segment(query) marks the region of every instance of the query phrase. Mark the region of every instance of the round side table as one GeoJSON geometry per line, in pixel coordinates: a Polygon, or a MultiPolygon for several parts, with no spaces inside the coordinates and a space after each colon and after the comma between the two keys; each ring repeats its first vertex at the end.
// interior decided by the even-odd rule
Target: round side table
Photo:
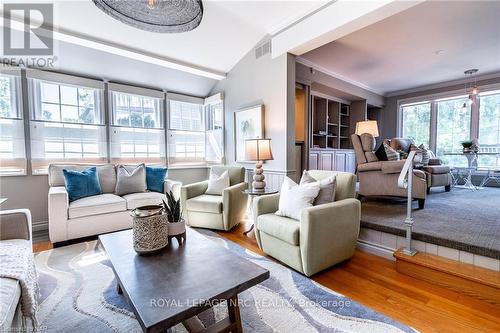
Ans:
{"type": "MultiPolygon", "coordinates": [[[[258,191],[251,189],[246,189],[242,191],[242,192],[250,196],[250,211],[252,215],[252,219],[253,221],[253,213],[252,209],[253,205],[253,201],[254,197],[265,195],[269,195],[278,193],[280,191],[268,189],[258,191]]],[[[252,224],[249,229],[242,233],[245,235],[252,231],[254,227],[254,223],[252,222],[252,224]]]]}

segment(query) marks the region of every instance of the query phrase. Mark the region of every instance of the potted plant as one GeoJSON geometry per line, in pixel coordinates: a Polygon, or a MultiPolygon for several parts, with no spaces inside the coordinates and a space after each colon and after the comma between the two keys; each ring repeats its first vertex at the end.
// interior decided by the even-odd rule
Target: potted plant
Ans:
{"type": "Polygon", "coordinates": [[[166,193],[167,202],[163,201],[163,207],[166,213],[168,221],[168,236],[169,240],[175,237],[180,245],[186,238],[186,233],[185,222],[182,216],[182,212],[181,208],[180,199],[176,200],[171,190],[169,193],[166,193]]]}
{"type": "Polygon", "coordinates": [[[461,142],[462,146],[463,146],[463,150],[464,152],[468,152],[471,151],[474,144],[475,143],[471,140],[465,140],[461,142]]]}

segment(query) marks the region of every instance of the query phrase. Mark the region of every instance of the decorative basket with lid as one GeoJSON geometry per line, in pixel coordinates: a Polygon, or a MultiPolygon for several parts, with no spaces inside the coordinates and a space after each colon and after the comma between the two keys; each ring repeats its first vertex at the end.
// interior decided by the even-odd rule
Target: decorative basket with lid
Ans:
{"type": "Polygon", "coordinates": [[[168,245],[168,219],[164,207],[161,205],[151,205],[147,206],[142,206],[130,211],[133,218],[133,242],[134,250],[139,254],[151,254],[159,251],[168,245]]]}

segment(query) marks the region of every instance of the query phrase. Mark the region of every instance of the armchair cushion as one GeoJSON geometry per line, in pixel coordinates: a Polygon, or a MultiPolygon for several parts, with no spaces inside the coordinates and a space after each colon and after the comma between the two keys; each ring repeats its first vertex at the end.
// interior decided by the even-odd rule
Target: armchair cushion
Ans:
{"type": "Polygon", "coordinates": [[[220,214],[223,210],[223,197],[220,195],[214,195],[202,194],[204,195],[197,196],[187,200],[186,203],[186,209],[190,211],[194,211],[212,213],[220,214]]]}
{"type": "Polygon", "coordinates": [[[109,213],[121,211],[125,211],[127,208],[126,200],[116,195],[112,194],[102,194],[75,200],[69,204],[68,214],[70,219],[75,218],[87,216],[104,214],[109,213]]]}
{"type": "Polygon", "coordinates": [[[300,222],[296,220],[285,217],[278,216],[274,214],[270,213],[268,214],[260,215],[257,219],[257,227],[259,231],[264,232],[274,237],[279,239],[292,245],[299,245],[299,240],[300,222]]]}

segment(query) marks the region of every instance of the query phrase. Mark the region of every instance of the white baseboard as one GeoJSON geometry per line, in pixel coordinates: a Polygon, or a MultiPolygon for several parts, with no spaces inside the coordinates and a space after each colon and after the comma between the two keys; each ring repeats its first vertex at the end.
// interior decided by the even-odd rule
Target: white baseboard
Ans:
{"type": "Polygon", "coordinates": [[[392,261],[395,261],[393,254],[395,250],[388,247],[387,247],[367,241],[358,239],[357,244],[357,248],[366,252],[368,252],[378,256],[383,257],[392,261]]]}

